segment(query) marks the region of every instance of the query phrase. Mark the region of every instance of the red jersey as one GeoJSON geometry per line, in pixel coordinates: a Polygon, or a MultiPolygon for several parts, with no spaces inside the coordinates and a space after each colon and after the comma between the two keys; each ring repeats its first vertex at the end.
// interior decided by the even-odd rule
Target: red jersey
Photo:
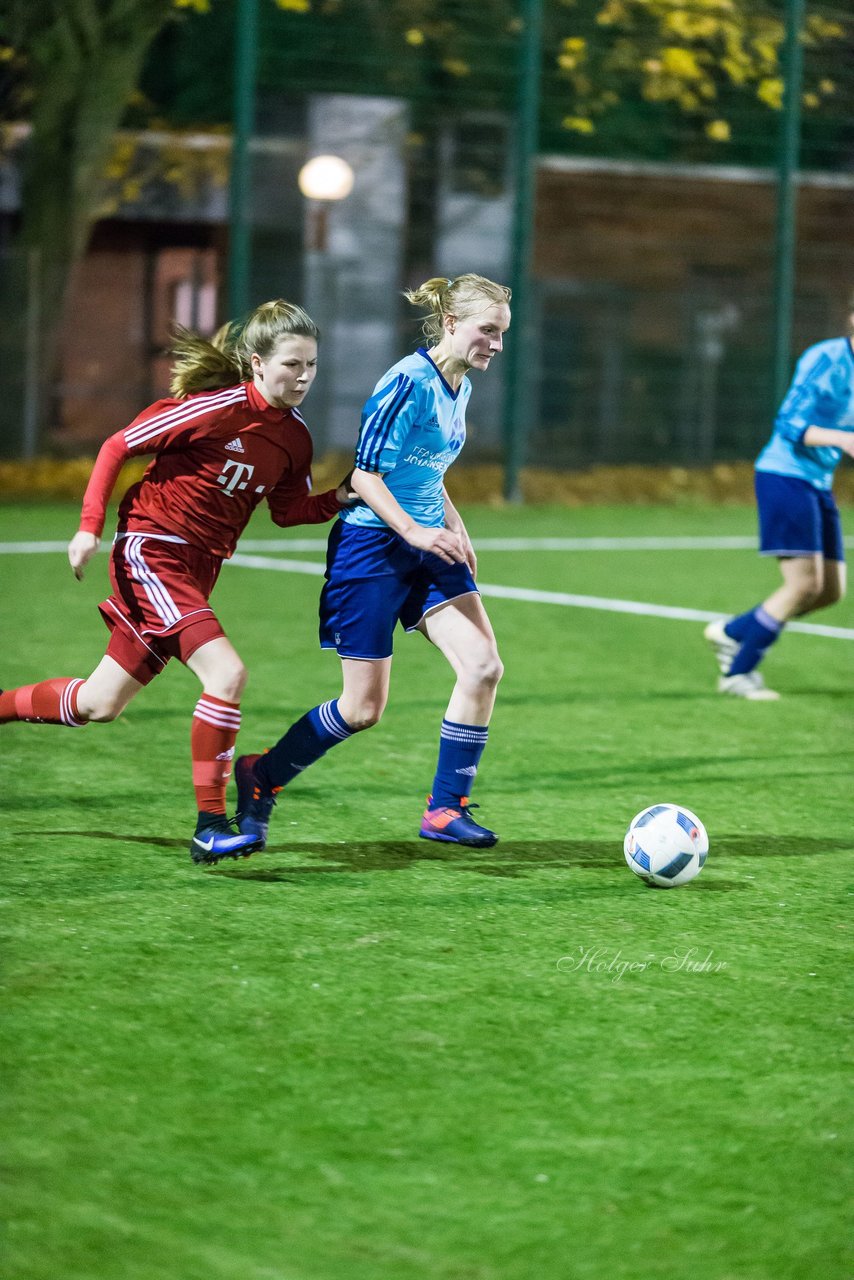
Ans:
{"type": "Polygon", "coordinates": [[[312,441],[304,421],[296,409],[280,409],[270,406],[250,382],[215,391],[198,393],[183,399],[163,399],[146,409],[125,429],[108,438],[99,453],[84,496],[80,529],[101,536],[107,503],[122,465],[132,456],[156,454],[141,480],[129,489],[119,507],[119,531],[170,535],[217,556],[229,557],[257,504],[266,499],[274,522],[281,526],[329,521],[341,509],[333,489],[317,496],[311,494],[312,441]]]}

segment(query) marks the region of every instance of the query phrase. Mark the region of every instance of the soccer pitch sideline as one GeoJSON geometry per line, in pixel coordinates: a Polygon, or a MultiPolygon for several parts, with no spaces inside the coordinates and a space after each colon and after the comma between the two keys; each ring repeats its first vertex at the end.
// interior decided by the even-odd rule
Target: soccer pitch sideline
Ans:
{"type": "MultiPolygon", "coordinates": [[[[421,637],[398,637],[390,706],[380,726],[338,748],[294,784],[276,808],[268,852],[204,872],[190,863],[189,719],[198,693],[194,677],[176,665],[144,692],[117,723],[76,732],[22,724],[0,728],[3,876],[5,1272],[16,1280],[799,1280],[841,1280],[851,1274],[844,1207],[850,1198],[849,951],[854,608],[849,600],[786,635],[765,664],[778,704],[719,698],[701,618],[746,608],[768,593],[777,571],[755,555],[750,508],[677,507],[466,510],[506,670],[475,795],[502,842],[485,852],[433,845],[415,838],[452,676],[421,637]],[[673,891],[648,890],[624,865],[622,835],[635,812],[658,800],[688,805],[708,827],[712,850],[699,878],[673,891]]],[[[259,517],[215,591],[217,609],[250,671],[239,750],[260,750],[305,708],[338,693],[337,659],[317,651],[315,622],[324,529],[278,530],[259,517]]],[[[105,555],[76,584],[62,553],[19,544],[64,543],[76,526],[77,506],[0,507],[1,685],[92,670],[107,640],[95,606],[107,591],[105,555]]]]}

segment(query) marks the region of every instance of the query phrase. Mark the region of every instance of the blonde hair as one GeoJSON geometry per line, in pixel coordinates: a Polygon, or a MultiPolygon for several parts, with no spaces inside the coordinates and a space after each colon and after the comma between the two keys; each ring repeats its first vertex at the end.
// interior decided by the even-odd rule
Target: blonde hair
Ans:
{"type": "Polygon", "coordinates": [[[179,325],[175,325],[172,352],[175,357],[170,384],[172,395],[180,399],[202,391],[222,389],[252,379],[251,355],[258,354],[263,360],[271,356],[281,339],[290,336],[319,337],[319,330],[305,311],[297,305],[278,299],[263,303],[242,323],[230,322],[221,327],[209,340],[179,325]]]}
{"type": "Polygon", "coordinates": [[[431,343],[436,344],[441,340],[444,332],[443,319],[448,314],[463,319],[475,314],[484,309],[484,303],[510,303],[511,289],[473,273],[466,273],[453,280],[442,278],[431,278],[416,289],[405,291],[403,296],[412,304],[429,311],[421,329],[431,343]]]}

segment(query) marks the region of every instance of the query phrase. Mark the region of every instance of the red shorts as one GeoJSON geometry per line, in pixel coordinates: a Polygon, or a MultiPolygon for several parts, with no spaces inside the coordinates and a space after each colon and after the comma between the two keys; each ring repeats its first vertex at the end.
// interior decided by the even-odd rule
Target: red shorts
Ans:
{"type": "Polygon", "coordinates": [[[200,646],[225,634],[208,601],[222,565],[222,559],[191,546],[145,534],[119,534],[113,547],[110,563],[111,596],[98,607],[112,634],[106,653],[140,684],[148,684],[174,656],[185,663],[200,646]]]}

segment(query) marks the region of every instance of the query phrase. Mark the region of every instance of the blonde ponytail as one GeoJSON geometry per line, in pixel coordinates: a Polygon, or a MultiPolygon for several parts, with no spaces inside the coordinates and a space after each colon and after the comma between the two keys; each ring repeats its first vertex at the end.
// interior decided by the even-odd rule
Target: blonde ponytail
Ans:
{"type": "Polygon", "coordinates": [[[231,325],[226,324],[212,338],[206,339],[179,325],[175,325],[171,350],[174,357],[170,385],[171,394],[177,398],[184,398],[192,394],[236,385],[243,380],[243,374],[237,354],[227,344],[231,325]]]}
{"type": "Polygon", "coordinates": [[[429,312],[422,325],[422,331],[431,344],[436,345],[444,334],[444,316],[449,315],[464,318],[476,314],[492,303],[510,303],[511,289],[473,273],[467,273],[452,280],[440,277],[431,278],[415,289],[405,291],[403,295],[410,303],[429,312]]]}
{"type": "Polygon", "coordinates": [[[252,379],[251,355],[257,354],[263,359],[269,358],[284,336],[301,336],[319,339],[319,330],[305,311],[297,305],[278,299],[261,304],[243,324],[230,322],[221,327],[212,338],[206,339],[180,326],[175,326],[172,351],[176,358],[173,364],[170,388],[173,396],[181,398],[203,391],[222,389],[252,379]]]}

